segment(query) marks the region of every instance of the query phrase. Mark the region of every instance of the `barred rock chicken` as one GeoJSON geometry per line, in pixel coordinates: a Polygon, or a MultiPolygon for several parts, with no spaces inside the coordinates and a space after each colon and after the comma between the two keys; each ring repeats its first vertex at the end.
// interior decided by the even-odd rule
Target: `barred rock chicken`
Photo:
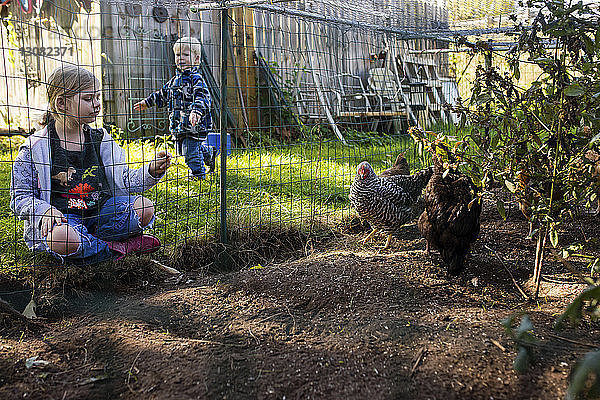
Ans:
{"type": "MultiPolygon", "coordinates": [[[[386,177],[400,175],[410,175],[410,168],[408,162],[404,156],[404,153],[399,153],[393,165],[389,168],[379,173],[379,177],[386,177]]],[[[372,227],[372,230],[363,241],[364,244],[371,239],[377,232],[378,234],[378,229],[372,227]]],[[[390,233],[387,238],[386,243],[383,249],[387,249],[391,242],[392,235],[390,233]]]]}
{"type": "Polygon", "coordinates": [[[439,250],[443,261],[449,274],[457,275],[463,270],[465,257],[469,250],[471,245],[476,239],[480,230],[480,220],[481,206],[478,196],[478,189],[468,177],[455,170],[451,169],[446,173],[440,159],[434,154],[434,173],[426,187],[423,195],[425,208],[418,221],[419,230],[427,242],[427,252],[432,248],[439,250]]]}
{"type": "MultiPolygon", "coordinates": [[[[351,204],[356,210],[360,217],[366,219],[370,224],[374,231],[369,234],[368,239],[375,231],[379,230],[391,235],[398,237],[401,231],[401,227],[417,217],[422,210],[422,206],[419,198],[433,171],[432,167],[427,168],[412,175],[399,175],[384,177],[377,176],[369,163],[364,160],[358,167],[357,174],[351,187],[349,196],[351,204]]],[[[386,248],[389,244],[389,239],[386,248]]]]}

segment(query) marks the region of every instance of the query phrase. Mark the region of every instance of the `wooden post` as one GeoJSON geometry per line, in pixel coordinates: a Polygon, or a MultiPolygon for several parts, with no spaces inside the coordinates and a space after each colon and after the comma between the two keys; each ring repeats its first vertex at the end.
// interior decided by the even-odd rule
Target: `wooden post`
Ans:
{"type": "Polygon", "coordinates": [[[220,81],[221,87],[221,101],[220,124],[220,147],[221,151],[220,166],[220,186],[220,235],[221,243],[228,244],[227,223],[226,171],[227,149],[227,117],[225,111],[227,107],[227,64],[229,27],[229,11],[225,6],[221,12],[220,26],[221,28],[221,77],[220,81]]]}
{"type": "MultiPolygon", "coordinates": [[[[255,34],[254,11],[250,8],[244,7],[233,9],[232,17],[235,22],[233,29],[232,39],[235,58],[235,65],[239,79],[240,90],[245,108],[245,112],[249,130],[258,127],[257,107],[257,68],[256,61],[254,57],[255,43],[255,34]]],[[[238,126],[243,126],[241,119],[239,119],[238,126]]]]}
{"type": "MultiPolygon", "coordinates": [[[[236,46],[235,39],[237,23],[233,22],[228,24],[228,36],[229,38],[227,47],[228,57],[232,57],[228,61],[227,76],[228,86],[226,102],[229,110],[233,115],[237,127],[243,127],[244,125],[243,117],[241,111],[241,103],[235,86],[237,86],[236,77],[236,70],[238,67],[238,59],[232,56],[231,46],[236,46]]],[[[230,9],[230,16],[233,17],[238,9],[230,9]]],[[[237,132],[230,132],[237,136],[237,132]]]]}

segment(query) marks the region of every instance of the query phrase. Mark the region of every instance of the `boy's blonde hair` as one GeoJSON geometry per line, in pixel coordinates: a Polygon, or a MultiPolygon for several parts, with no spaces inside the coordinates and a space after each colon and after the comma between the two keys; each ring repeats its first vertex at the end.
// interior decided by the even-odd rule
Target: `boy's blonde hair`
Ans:
{"type": "Polygon", "coordinates": [[[56,99],[59,97],[69,98],[85,90],[94,89],[99,89],[99,82],[93,73],[84,68],[70,64],[63,64],[55,69],[48,78],[47,87],[47,94],[49,109],[43,116],[40,123],[43,127],[48,124],[50,120],[55,119],[58,112],[56,109],[56,99]]]}
{"type": "Polygon", "coordinates": [[[201,56],[201,43],[197,38],[193,37],[182,37],[177,40],[173,46],[173,51],[179,48],[187,48],[193,54],[197,56],[201,56]]]}

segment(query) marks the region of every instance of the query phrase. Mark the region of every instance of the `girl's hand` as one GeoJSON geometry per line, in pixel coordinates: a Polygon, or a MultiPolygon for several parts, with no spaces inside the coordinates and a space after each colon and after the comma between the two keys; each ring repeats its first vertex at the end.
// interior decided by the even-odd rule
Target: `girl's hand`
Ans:
{"type": "Polygon", "coordinates": [[[42,217],[40,223],[41,235],[44,239],[50,233],[55,225],[62,225],[62,223],[67,221],[63,214],[59,210],[54,207],[50,207],[42,217]]]}
{"type": "Polygon", "coordinates": [[[141,100],[143,101],[138,102],[133,105],[133,109],[136,111],[143,111],[147,109],[148,107],[148,106],[145,100],[141,100]]]}
{"type": "Polygon", "coordinates": [[[156,155],[155,159],[150,162],[149,169],[149,173],[155,178],[164,174],[166,170],[170,167],[171,163],[172,155],[164,150],[160,150],[156,155]]]}
{"type": "Polygon", "coordinates": [[[190,114],[189,120],[192,127],[196,125],[200,120],[201,118],[201,114],[196,111],[192,111],[190,114]]]}

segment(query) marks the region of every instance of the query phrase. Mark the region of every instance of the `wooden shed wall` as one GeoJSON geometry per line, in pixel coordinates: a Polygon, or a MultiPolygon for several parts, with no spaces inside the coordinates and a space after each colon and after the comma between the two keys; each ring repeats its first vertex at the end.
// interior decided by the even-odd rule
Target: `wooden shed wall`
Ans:
{"type": "MultiPolygon", "coordinates": [[[[401,34],[379,31],[368,28],[353,27],[343,24],[324,23],[310,19],[257,10],[254,17],[256,25],[256,47],[277,72],[281,82],[296,82],[297,86],[310,85],[313,79],[305,71],[317,70],[322,88],[326,91],[336,75],[349,74],[361,77],[366,85],[368,73],[374,68],[384,67],[397,74],[399,80],[412,80],[426,83],[423,101],[425,109],[418,118],[425,125],[441,119],[450,120],[450,115],[442,110],[441,105],[451,97],[441,89],[449,78],[448,57],[446,53],[419,53],[414,50],[447,48],[443,42],[427,39],[404,40],[401,34]],[[376,57],[382,52],[386,52],[385,61],[376,57]]],[[[440,1],[391,0],[380,1],[366,0],[354,2],[304,0],[296,3],[296,8],[342,20],[349,20],[415,32],[448,28],[448,12],[440,1]],[[406,12],[390,12],[399,9],[406,12]]],[[[319,104],[315,102],[311,114],[325,115],[319,104]]]]}
{"type": "Polygon", "coordinates": [[[8,6],[12,17],[0,30],[1,49],[4,62],[0,63],[0,124],[3,129],[15,131],[19,128],[29,131],[38,127],[36,123],[47,108],[46,88],[45,83],[53,70],[63,63],[80,65],[91,70],[99,77],[101,76],[101,39],[100,20],[98,4],[94,3],[90,13],[82,12],[77,15],[77,21],[73,23],[68,31],[58,27],[55,20],[34,18],[34,14],[24,14],[19,8],[17,2],[13,2],[8,6]]]}
{"type": "Polygon", "coordinates": [[[129,3],[116,4],[102,4],[102,25],[106,31],[112,33],[103,43],[103,52],[109,55],[103,65],[103,80],[106,90],[105,105],[108,122],[124,128],[130,133],[143,135],[167,132],[168,125],[166,111],[153,109],[143,113],[133,112],[132,105],[159,89],[175,72],[174,60],[172,46],[179,37],[188,36],[197,37],[202,43],[214,76],[219,77],[219,55],[220,28],[218,22],[218,12],[208,11],[193,13],[186,8],[172,8],[168,9],[169,17],[164,23],[152,17],[153,6],[143,5],[134,10],[129,3]]]}
{"type": "MultiPolygon", "coordinates": [[[[21,40],[24,46],[67,46],[75,52],[59,58],[22,56],[17,52],[16,63],[1,66],[6,85],[0,84],[0,108],[5,121],[9,118],[24,127],[31,111],[45,109],[45,92],[37,82],[45,82],[50,71],[61,62],[72,62],[90,67],[103,79],[104,122],[114,124],[136,135],[167,133],[167,116],[164,110],[154,110],[138,113],[132,110],[133,104],[161,87],[174,72],[172,45],[177,38],[185,35],[198,37],[203,44],[213,75],[218,83],[220,74],[220,11],[190,12],[188,8],[169,8],[169,19],[162,23],[152,17],[152,6],[110,2],[93,5],[92,13],[81,12],[71,34],[30,23],[27,18],[14,22],[25,28],[21,40]]],[[[324,23],[305,18],[246,8],[230,10],[232,47],[228,55],[228,103],[239,127],[254,129],[266,125],[260,118],[254,50],[259,50],[277,72],[282,83],[301,84],[307,79],[306,70],[311,67],[320,72],[325,86],[330,76],[340,73],[349,73],[365,77],[370,69],[383,64],[372,57],[387,49],[387,67],[392,68],[390,61],[399,56],[410,63],[438,66],[448,64],[438,55],[409,55],[409,50],[440,46],[427,40],[403,40],[397,35],[338,24],[324,23]]],[[[403,27],[420,30],[439,27],[447,21],[447,12],[438,0],[358,0],[353,2],[333,0],[303,0],[292,3],[297,9],[334,18],[387,26],[399,29],[403,27]]],[[[6,60],[14,56],[16,48],[8,40],[6,30],[2,30],[3,50],[6,60]]],[[[444,69],[439,69],[437,75],[445,75],[444,69]]]]}

